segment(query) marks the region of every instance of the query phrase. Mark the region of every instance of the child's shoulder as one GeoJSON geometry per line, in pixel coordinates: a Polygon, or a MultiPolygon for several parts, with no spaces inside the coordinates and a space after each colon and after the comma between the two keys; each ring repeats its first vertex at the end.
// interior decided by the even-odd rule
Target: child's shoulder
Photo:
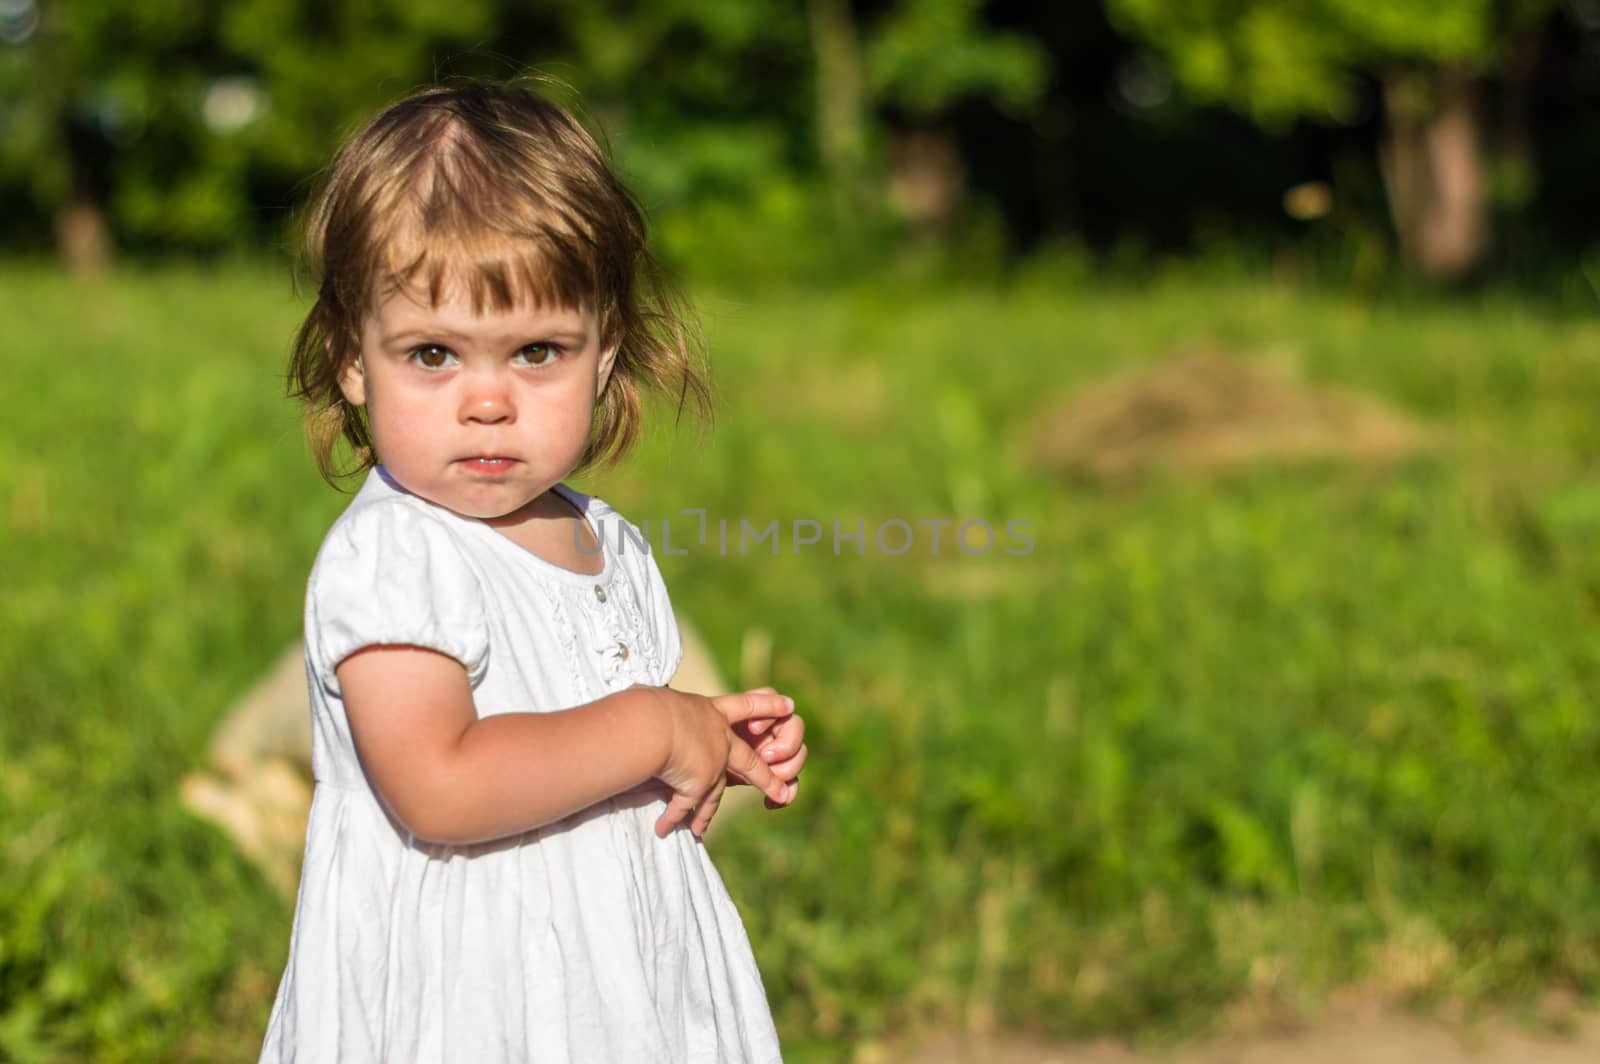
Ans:
{"type": "Polygon", "coordinates": [[[326,534],[318,552],[311,577],[315,581],[319,572],[349,563],[357,557],[386,558],[392,561],[415,560],[444,551],[461,553],[461,544],[448,512],[408,492],[392,481],[380,466],[370,470],[363,485],[326,534]]]}
{"type": "Polygon", "coordinates": [[[325,539],[330,540],[338,533],[347,534],[358,531],[373,531],[384,525],[408,527],[447,526],[447,511],[407,491],[394,482],[382,467],[369,469],[365,480],[344,511],[334,523],[325,539]]]}
{"type": "Polygon", "coordinates": [[[376,468],[325,537],[307,581],[305,627],[309,660],[326,689],[337,694],[336,664],[363,647],[374,645],[411,645],[439,651],[462,662],[475,682],[482,677],[487,659],[489,632],[481,591],[483,584],[480,567],[447,512],[403,491],[376,468]]]}

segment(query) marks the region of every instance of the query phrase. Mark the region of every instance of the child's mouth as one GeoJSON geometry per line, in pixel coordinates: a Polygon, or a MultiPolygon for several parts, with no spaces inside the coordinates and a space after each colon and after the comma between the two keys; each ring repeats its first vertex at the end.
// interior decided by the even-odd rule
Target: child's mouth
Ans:
{"type": "Polygon", "coordinates": [[[493,457],[478,457],[461,460],[465,466],[476,471],[489,472],[500,472],[510,469],[515,463],[514,459],[497,456],[493,457]]]}

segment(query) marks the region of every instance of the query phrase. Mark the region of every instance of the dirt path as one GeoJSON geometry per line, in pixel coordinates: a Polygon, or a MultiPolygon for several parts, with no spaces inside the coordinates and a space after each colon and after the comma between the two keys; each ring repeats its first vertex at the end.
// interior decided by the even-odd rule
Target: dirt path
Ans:
{"type": "Polygon", "coordinates": [[[1557,1033],[1537,1032],[1503,1020],[1485,1021],[1463,1027],[1374,1007],[1333,1015],[1293,1032],[1222,1038],[1168,1048],[1137,1051],[1115,1040],[1057,1044],[1011,1038],[979,1039],[942,1038],[930,1041],[910,1053],[870,1055],[884,1064],[1281,1064],[1593,1064],[1600,1061],[1600,1013],[1577,1014],[1557,1033]]]}

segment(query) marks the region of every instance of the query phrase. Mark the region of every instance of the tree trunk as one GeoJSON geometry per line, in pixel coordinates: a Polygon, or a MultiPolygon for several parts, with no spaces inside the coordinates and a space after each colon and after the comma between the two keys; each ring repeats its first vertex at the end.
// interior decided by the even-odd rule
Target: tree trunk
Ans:
{"type": "Polygon", "coordinates": [[[1404,262],[1429,278],[1458,281],[1480,266],[1488,247],[1488,202],[1480,118],[1476,104],[1475,82],[1466,71],[1437,69],[1424,72],[1393,73],[1384,79],[1383,92],[1387,122],[1382,153],[1383,173],[1404,262]]]}
{"type": "Polygon", "coordinates": [[[837,208],[845,218],[859,212],[865,202],[865,116],[862,61],[849,0],[810,0],[809,8],[816,68],[818,149],[833,188],[837,208]]]}
{"type": "Polygon", "coordinates": [[[59,259],[68,272],[76,274],[94,274],[103,272],[109,267],[112,255],[112,242],[103,210],[95,203],[86,199],[76,198],[58,210],[55,219],[55,237],[59,259]]]}
{"type": "Polygon", "coordinates": [[[72,97],[67,91],[60,94],[58,127],[61,131],[60,147],[64,151],[71,176],[71,194],[66,202],[58,206],[54,219],[57,252],[68,272],[83,274],[104,272],[109,266],[115,249],[104,206],[109,200],[108,178],[112,162],[112,148],[102,132],[76,115],[66,101],[72,97]]]}
{"type": "Polygon", "coordinates": [[[890,135],[888,193],[894,206],[922,232],[935,239],[948,233],[956,221],[965,193],[965,172],[958,145],[953,134],[947,129],[930,126],[895,130],[890,135]]]}

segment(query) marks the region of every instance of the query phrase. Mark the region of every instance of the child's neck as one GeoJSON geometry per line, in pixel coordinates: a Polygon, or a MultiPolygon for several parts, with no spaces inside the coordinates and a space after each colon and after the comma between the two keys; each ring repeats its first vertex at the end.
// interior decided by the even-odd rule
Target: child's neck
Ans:
{"type": "Polygon", "coordinates": [[[552,488],[512,513],[498,518],[485,519],[485,523],[547,562],[571,571],[588,575],[597,575],[605,568],[602,547],[589,523],[570,502],[552,488]]]}

